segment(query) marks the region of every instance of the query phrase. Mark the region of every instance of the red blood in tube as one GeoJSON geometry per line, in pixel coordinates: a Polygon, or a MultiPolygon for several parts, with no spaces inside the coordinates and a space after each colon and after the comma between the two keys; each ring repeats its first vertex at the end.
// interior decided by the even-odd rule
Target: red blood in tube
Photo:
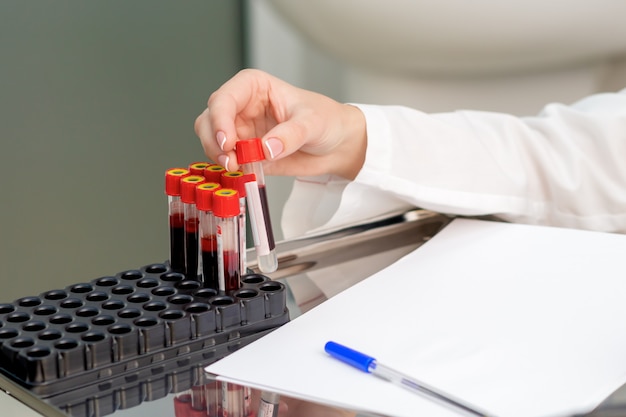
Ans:
{"type": "Polygon", "coordinates": [[[181,212],[172,214],[169,216],[170,238],[170,261],[172,269],[178,272],[183,272],[185,267],[185,253],[184,249],[185,241],[184,218],[184,214],[181,212]]]}
{"type": "Polygon", "coordinates": [[[186,262],[186,269],[185,273],[188,279],[197,279],[198,271],[198,226],[199,222],[198,218],[185,219],[185,233],[186,247],[192,250],[185,250],[186,262]],[[196,251],[192,249],[196,247],[196,251]]]}
{"type": "Polygon", "coordinates": [[[264,186],[259,186],[259,190],[260,198],[263,214],[265,226],[267,233],[268,243],[270,251],[275,249],[275,241],[272,227],[270,217],[266,187],[264,186]]]}
{"type": "Polygon", "coordinates": [[[188,417],[191,406],[191,395],[184,393],[186,394],[179,395],[174,398],[174,407],[175,417],[188,417]]]}
{"type": "Polygon", "coordinates": [[[203,272],[203,282],[205,287],[212,288],[216,290],[219,290],[218,271],[218,259],[216,237],[214,236],[200,238],[201,245],[203,272]]]}
{"type": "Polygon", "coordinates": [[[240,263],[239,256],[235,251],[229,251],[224,254],[224,266],[225,288],[227,292],[236,290],[240,288],[240,263]]]}

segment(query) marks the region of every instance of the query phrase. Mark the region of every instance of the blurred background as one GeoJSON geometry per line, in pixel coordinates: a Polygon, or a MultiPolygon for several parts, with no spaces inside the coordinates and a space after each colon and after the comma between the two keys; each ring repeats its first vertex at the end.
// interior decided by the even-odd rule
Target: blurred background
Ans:
{"type": "MultiPolygon", "coordinates": [[[[243,67],[258,67],[303,88],[313,89],[341,101],[409,105],[431,113],[462,108],[508,112],[519,115],[535,115],[548,101],[570,102],[597,91],[613,91],[626,87],[626,27],[621,21],[626,12],[626,3],[608,0],[539,2],[532,0],[499,6],[490,1],[464,2],[453,0],[388,1],[328,0],[188,0],[184,2],[153,0],[80,2],[65,0],[54,1],[0,1],[0,213],[0,303],[163,260],[168,256],[167,206],[162,184],[165,169],[205,159],[192,125],[197,115],[204,109],[209,94],[243,67]]],[[[268,191],[276,237],[281,240],[280,214],[293,182],[291,178],[268,178],[268,191]]]]}

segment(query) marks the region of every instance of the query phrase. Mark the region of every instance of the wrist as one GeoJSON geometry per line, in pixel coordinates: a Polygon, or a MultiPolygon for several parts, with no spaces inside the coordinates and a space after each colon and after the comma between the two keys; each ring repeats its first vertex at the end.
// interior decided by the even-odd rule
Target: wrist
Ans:
{"type": "Polygon", "coordinates": [[[349,104],[341,104],[344,108],[343,115],[341,122],[344,128],[341,130],[345,136],[341,140],[341,144],[336,154],[338,159],[336,166],[337,170],[336,174],[342,177],[350,180],[354,180],[364,165],[367,145],[367,137],[366,120],[362,111],[356,106],[349,104]]]}

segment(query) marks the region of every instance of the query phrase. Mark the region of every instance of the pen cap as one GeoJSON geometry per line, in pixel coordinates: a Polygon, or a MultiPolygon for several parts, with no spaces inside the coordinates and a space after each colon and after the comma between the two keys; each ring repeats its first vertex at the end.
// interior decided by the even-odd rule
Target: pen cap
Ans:
{"type": "Polygon", "coordinates": [[[238,192],[233,189],[227,189],[223,188],[216,191],[213,195],[213,212],[216,217],[226,218],[238,216],[240,212],[239,197],[238,192]]]}
{"type": "Polygon", "coordinates": [[[364,354],[332,341],[326,343],[324,350],[329,354],[329,355],[338,359],[343,362],[348,364],[364,372],[370,372],[370,366],[376,360],[372,357],[364,354]]]}
{"type": "Polygon", "coordinates": [[[250,139],[240,140],[236,142],[236,147],[235,147],[237,158],[239,164],[243,164],[255,162],[264,160],[265,158],[262,145],[260,138],[252,138],[250,139]]]}
{"type": "Polygon", "coordinates": [[[189,170],[184,168],[172,168],[165,171],[165,193],[170,196],[180,196],[181,189],[180,182],[181,178],[189,175],[189,170]]]}
{"type": "Polygon", "coordinates": [[[206,167],[204,171],[204,175],[208,183],[209,182],[221,183],[221,176],[223,172],[226,172],[226,169],[222,166],[217,164],[213,164],[206,167]]]}
{"type": "Polygon", "coordinates": [[[181,191],[180,189],[181,196],[181,200],[183,203],[192,204],[196,203],[196,189],[197,185],[202,183],[206,180],[203,176],[195,175],[189,175],[180,179],[180,183],[181,191]]]}
{"type": "Polygon", "coordinates": [[[190,164],[188,169],[192,175],[199,175],[203,176],[205,168],[211,165],[207,162],[195,162],[190,164]]]}
{"type": "Polygon", "coordinates": [[[213,207],[212,201],[214,192],[221,188],[220,184],[213,182],[206,182],[196,186],[196,206],[198,210],[207,211],[212,211],[213,207]]]}

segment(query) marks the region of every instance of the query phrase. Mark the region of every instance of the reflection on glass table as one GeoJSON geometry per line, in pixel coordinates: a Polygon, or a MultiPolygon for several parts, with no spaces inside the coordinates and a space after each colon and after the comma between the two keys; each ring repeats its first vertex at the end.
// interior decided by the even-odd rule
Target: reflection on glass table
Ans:
{"type": "MultiPolygon", "coordinates": [[[[17,400],[23,403],[37,415],[59,417],[124,416],[128,417],[150,415],[155,417],[238,416],[256,415],[261,393],[244,387],[215,381],[203,372],[204,367],[228,353],[215,350],[222,345],[231,352],[279,326],[287,319],[297,317],[327,299],[387,266],[418,247],[444,227],[451,220],[444,216],[423,210],[415,210],[346,228],[278,243],[276,249],[279,259],[279,269],[260,280],[251,280],[235,300],[224,300],[215,320],[244,320],[242,311],[253,312],[263,308],[270,321],[246,334],[246,326],[215,338],[199,339],[202,343],[169,343],[175,354],[155,350],[156,354],[133,357],[133,350],[150,350],[149,337],[136,346],[121,325],[115,338],[114,347],[121,360],[100,367],[90,375],[72,374],[72,383],[54,383],[29,389],[0,374],[0,404],[4,409],[17,400]],[[272,296],[281,297],[287,308],[288,317],[272,311],[272,296]],[[148,357],[153,363],[145,363],[148,357]]],[[[38,311],[42,314],[53,313],[49,305],[69,300],[80,304],[82,297],[102,295],[97,285],[113,285],[122,292],[125,280],[132,280],[135,290],[145,287],[147,294],[158,279],[178,279],[164,273],[159,263],[113,277],[117,282],[97,281],[66,289],[66,294],[52,293],[21,301],[16,310],[38,311]]],[[[280,416],[346,416],[355,414],[347,410],[339,410],[290,398],[280,398],[280,416]]],[[[186,320],[190,320],[198,334],[202,333],[199,316],[208,312],[200,304],[190,307],[187,293],[197,294],[199,289],[191,288],[192,283],[176,282],[178,292],[174,301],[185,305],[186,320]]],[[[31,377],[64,372],[71,374],[73,369],[44,369],[33,367],[31,377]]],[[[86,349],[97,349],[95,333],[85,340],[76,339],[81,347],[89,345],[86,349]]],[[[60,363],[71,363],[73,345],[66,343],[68,350],[60,363]]],[[[8,311],[16,308],[6,304],[3,319],[24,311],[8,311]]],[[[124,308],[123,319],[135,319],[133,308],[124,308]]],[[[85,321],[95,319],[88,308],[81,310],[85,321]]],[[[20,344],[4,342],[3,349],[19,349],[20,344]]],[[[253,278],[258,270],[253,262],[247,265],[253,278]]],[[[20,323],[10,323],[0,329],[19,328],[20,323]]],[[[122,313],[111,303],[111,316],[122,313]]],[[[131,294],[139,303],[142,291],[136,291],[131,294]]],[[[256,257],[251,248],[247,258],[253,261],[256,257]]],[[[28,354],[44,356],[45,352],[39,350],[28,354]]],[[[29,338],[20,335],[21,343],[27,343],[29,338]]],[[[154,323],[145,322],[146,328],[153,329],[154,323]]],[[[169,297],[166,293],[152,298],[169,297]]],[[[16,337],[4,331],[8,338],[16,337]]],[[[176,333],[166,337],[177,338],[176,333]]]]}

